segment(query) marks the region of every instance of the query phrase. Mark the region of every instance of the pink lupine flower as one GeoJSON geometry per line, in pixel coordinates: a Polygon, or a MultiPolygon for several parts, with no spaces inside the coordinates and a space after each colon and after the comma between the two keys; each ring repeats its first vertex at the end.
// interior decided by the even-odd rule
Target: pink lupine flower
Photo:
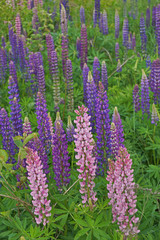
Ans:
{"type": "Polygon", "coordinates": [[[26,149],[27,155],[26,166],[28,173],[28,177],[27,177],[30,182],[30,184],[29,186],[32,192],[31,191],[31,195],[33,198],[32,203],[35,208],[34,213],[34,214],[38,216],[39,217],[35,217],[36,223],[39,224],[40,224],[42,221],[44,226],[49,222],[48,219],[49,216],[51,216],[51,212],[50,214],[51,209],[50,204],[50,200],[47,200],[48,194],[48,186],[46,183],[47,177],[46,179],[46,174],[44,174],[43,169],[43,165],[38,155],[38,153],[33,151],[33,149],[28,148],[26,149]]]}
{"type": "Polygon", "coordinates": [[[15,20],[15,25],[17,37],[18,36],[22,35],[21,34],[21,21],[19,13],[18,13],[15,20]]]}
{"type": "Polygon", "coordinates": [[[115,162],[111,160],[109,162],[109,169],[107,178],[106,178],[109,183],[107,184],[107,188],[109,192],[108,194],[108,198],[111,199],[109,204],[112,205],[113,222],[117,221],[119,228],[124,235],[132,237],[136,235],[136,234],[140,232],[138,229],[137,224],[139,220],[139,218],[134,216],[137,211],[136,206],[137,199],[136,201],[137,196],[134,191],[135,184],[133,178],[133,169],[131,169],[132,163],[132,159],[130,159],[130,155],[128,153],[126,148],[120,146],[119,150],[116,162],[115,162]]]}
{"type": "Polygon", "coordinates": [[[96,193],[93,189],[95,185],[94,180],[96,172],[96,169],[95,158],[93,155],[93,148],[94,148],[92,135],[91,130],[90,123],[89,121],[90,117],[87,113],[88,109],[82,105],[82,107],[78,107],[79,110],[75,110],[78,116],[77,116],[75,121],[76,125],[75,133],[76,133],[74,136],[76,140],[75,141],[76,148],[75,151],[77,152],[76,159],[78,159],[77,165],[79,166],[78,173],[79,171],[79,175],[78,177],[80,181],[80,192],[82,195],[82,203],[87,206],[89,205],[91,210],[95,205],[96,200],[97,202],[96,193]]]}

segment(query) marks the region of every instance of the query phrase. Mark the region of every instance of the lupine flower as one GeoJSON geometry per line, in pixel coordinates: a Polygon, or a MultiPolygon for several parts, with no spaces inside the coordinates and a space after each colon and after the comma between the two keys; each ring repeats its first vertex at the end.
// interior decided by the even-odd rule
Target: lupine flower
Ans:
{"type": "Polygon", "coordinates": [[[78,179],[79,177],[80,181],[80,191],[82,199],[82,203],[87,206],[89,205],[91,210],[95,205],[96,200],[97,202],[96,193],[93,189],[95,185],[94,180],[96,172],[95,156],[94,158],[93,155],[93,149],[94,147],[92,143],[93,143],[93,138],[91,132],[90,122],[89,121],[90,117],[87,113],[88,109],[82,105],[82,107],[78,107],[79,110],[75,110],[78,116],[77,116],[75,121],[76,125],[77,128],[75,130],[76,134],[74,135],[75,139],[75,143],[76,147],[75,151],[77,152],[76,159],[80,160],[76,163],[79,167],[78,171],[79,173],[78,179]]]}
{"type": "Polygon", "coordinates": [[[152,105],[152,112],[151,119],[151,123],[157,125],[157,123],[159,120],[159,119],[158,115],[157,110],[154,103],[152,105]]]}
{"type": "Polygon", "coordinates": [[[81,6],[80,11],[80,16],[81,24],[85,24],[85,13],[84,8],[85,7],[81,6]]]}
{"type": "Polygon", "coordinates": [[[134,108],[135,112],[138,112],[140,109],[140,101],[139,92],[139,88],[137,84],[136,84],[133,90],[133,100],[134,108]]]}
{"type": "Polygon", "coordinates": [[[102,83],[100,81],[99,83],[99,88],[96,100],[95,112],[96,120],[96,131],[97,145],[97,149],[98,157],[97,155],[98,163],[98,167],[100,168],[102,175],[105,168],[106,170],[108,163],[108,158],[110,154],[110,127],[109,110],[108,99],[107,94],[102,83]]]}
{"type": "Polygon", "coordinates": [[[45,78],[43,65],[39,65],[41,66],[38,66],[37,72],[38,84],[38,91],[42,93],[43,94],[45,94],[45,78]]]}
{"type": "Polygon", "coordinates": [[[19,13],[16,15],[15,24],[16,32],[17,36],[20,36],[21,34],[21,21],[19,13]]]}
{"type": "Polygon", "coordinates": [[[113,157],[114,162],[116,160],[116,156],[118,155],[119,146],[120,148],[119,142],[117,130],[115,125],[112,121],[111,126],[111,138],[110,136],[111,142],[111,153],[113,157]]]}
{"type": "Polygon", "coordinates": [[[115,51],[116,61],[118,61],[119,57],[119,44],[120,43],[116,42],[115,47],[115,51]]]}
{"type": "Polygon", "coordinates": [[[103,10],[103,16],[102,27],[103,35],[107,35],[108,33],[108,25],[107,14],[105,10],[103,10]]]}
{"type": "Polygon", "coordinates": [[[137,199],[136,201],[137,197],[134,190],[135,185],[133,177],[133,170],[131,169],[132,163],[132,159],[130,159],[130,155],[128,153],[126,148],[120,147],[118,154],[118,155],[115,162],[111,160],[109,162],[109,169],[108,174],[106,179],[110,182],[107,184],[107,188],[109,192],[108,194],[108,198],[111,199],[109,204],[112,205],[113,222],[117,221],[117,223],[119,226],[120,231],[126,236],[132,237],[136,236],[139,232],[137,224],[139,220],[139,218],[134,216],[137,211],[136,206],[137,199]]]}
{"type": "Polygon", "coordinates": [[[153,61],[151,69],[150,80],[150,85],[149,83],[152,93],[153,91],[154,97],[154,103],[157,103],[159,101],[160,95],[160,74],[159,76],[160,70],[160,60],[158,59],[154,61],[153,61]]]}
{"type": "Polygon", "coordinates": [[[5,79],[5,77],[7,73],[8,68],[7,63],[7,57],[6,50],[4,48],[0,48],[0,71],[1,77],[0,75],[1,79],[5,79]]]}
{"type": "Polygon", "coordinates": [[[151,68],[151,60],[149,55],[148,54],[146,61],[146,68],[152,69],[151,68]]]}
{"type": "Polygon", "coordinates": [[[112,118],[112,121],[115,125],[117,130],[118,140],[119,146],[120,146],[124,147],[124,143],[123,145],[124,139],[123,127],[119,112],[118,111],[117,107],[115,107],[112,118]]]}
{"type": "Polygon", "coordinates": [[[13,128],[14,136],[21,135],[21,137],[23,133],[22,128],[22,120],[20,104],[18,102],[16,97],[15,97],[10,101],[11,109],[11,119],[13,128]]]}
{"type": "Polygon", "coordinates": [[[95,132],[95,122],[96,118],[95,120],[96,102],[97,92],[97,88],[93,79],[91,72],[88,73],[88,78],[86,87],[87,91],[86,90],[87,96],[87,104],[89,115],[91,116],[90,123],[92,124],[90,124],[92,128],[92,131],[95,132]]]}
{"type": "Polygon", "coordinates": [[[10,77],[11,75],[18,89],[18,83],[16,69],[15,65],[13,61],[10,61],[9,65],[9,69],[10,77]]]}
{"type": "Polygon", "coordinates": [[[66,36],[68,32],[67,23],[67,19],[66,12],[65,8],[63,4],[61,4],[61,30],[63,35],[66,36]]]}
{"type": "Polygon", "coordinates": [[[150,112],[150,106],[149,99],[150,101],[149,96],[149,85],[147,77],[145,74],[144,70],[142,70],[141,88],[141,102],[142,114],[147,113],[149,118],[150,112]]]}
{"type": "Polygon", "coordinates": [[[58,186],[58,188],[61,192],[62,191],[62,187],[67,185],[70,181],[70,177],[69,179],[70,173],[70,165],[68,161],[70,158],[68,154],[67,148],[68,148],[67,142],[66,135],[63,129],[63,124],[61,120],[59,120],[59,114],[58,112],[57,117],[55,123],[55,132],[53,136],[52,157],[53,155],[53,168],[55,175],[56,186],[58,186]]]}
{"type": "Polygon", "coordinates": [[[12,101],[8,103],[12,104],[12,102],[15,96],[18,102],[20,101],[19,95],[19,91],[18,87],[15,82],[12,76],[10,76],[9,79],[8,83],[8,87],[9,91],[8,90],[9,96],[9,100],[12,101]]]}
{"type": "Polygon", "coordinates": [[[80,43],[81,49],[80,53],[81,63],[81,69],[83,69],[84,63],[87,63],[87,56],[88,52],[87,45],[87,30],[85,24],[82,24],[81,31],[81,45],[80,43]]]}
{"type": "Polygon", "coordinates": [[[18,59],[18,54],[17,41],[17,37],[15,33],[14,35],[12,24],[9,24],[9,40],[12,48],[12,52],[13,58],[15,63],[17,63],[18,59]]]}
{"type": "Polygon", "coordinates": [[[66,130],[67,134],[67,138],[68,142],[70,142],[74,141],[74,136],[75,132],[74,127],[72,123],[71,118],[72,117],[68,116],[68,121],[66,130]]]}
{"type": "Polygon", "coordinates": [[[123,17],[126,18],[127,16],[127,8],[126,4],[127,0],[123,0],[123,4],[124,2],[123,7],[123,17]]]}
{"type": "Polygon", "coordinates": [[[122,71],[122,67],[121,64],[120,59],[118,59],[117,68],[117,72],[121,72],[122,71]]]}
{"type": "Polygon", "coordinates": [[[95,0],[95,25],[98,24],[100,17],[100,0],[95,0]]]}
{"type": "Polygon", "coordinates": [[[156,25],[156,8],[157,7],[153,6],[152,11],[152,25],[155,29],[156,25]]]}
{"type": "Polygon", "coordinates": [[[16,162],[14,158],[15,152],[15,146],[13,140],[13,132],[11,124],[9,120],[8,114],[4,108],[3,107],[0,111],[0,127],[2,136],[3,140],[2,138],[3,149],[7,151],[8,155],[8,158],[7,163],[11,163],[14,164],[16,162]]]}
{"type": "Polygon", "coordinates": [[[63,5],[65,9],[67,15],[67,19],[71,18],[70,17],[70,13],[69,12],[70,10],[69,9],[68,0],[60,0],[60,12],[61,10],[61,6],[63,5]]]}
{"type": "Polygon", "coordinates": [[[69,112],[73,112],[74,108],[74,98],[73,87],[73,83],[72,68],[72,63],[70,59],[68,59],[66,65],[67,72],[66,76],[67,82],[67,93],[68,97],[67,95],[68,101],[68,110],[69,112]]]}
{"type": "Polygon", "coordinates": [[[158,53],[160,56],[160,4],[158,4],[158,6],[156,8],[156,38],[158,46],[158,53]]]}
{"type": "Polygon", "coordinates": [[[34,4],[35,9],[38,5],[38,0],[33,0],[34,4]]]}
{"type": "Polygon", "coordinates": [[[146,27],[148,28],[150,25],[150,8],[148,7],[146,11],[146,27]]]}
{"type": "Polygon", "coordinates": [[[24,71],[26,66],[25,53],[24,45],[22,37],[18,37],[18,52],[19,62],[21,70],[22,71],[24,71]]]}
{"type": "Polygon", "coordinates": [[[37,93],[36,106],[36,112],[38,127],[37,125],[40,140],[41,140],[43,146],[46,150],[47,151],[49,150],[50,146],[51,137],[50,133],[49,122],[46,105],[46,100],[44,98],[43,94],[40,92],[37,93]]]}
{"type": "Polygon", "coordinates": [[[78,37],[76,43],[77,57],[80,58],[80,53],[81,49],[80,40],[78,37]]]}
{"type": "Polygon", "coordinates": [[[82,72],[83,78],[83,96],[85,104],[87,104],[87,83],[88,77],[89,69],[86,63],[85,63],[83,67],[83,74],[82,72]]]}
{"type": "Polygon", "coordinates": [[[140,23],[140,31],[141,41],[141,45],[142,53],[145,53],[146,51],[147,35],[146,37],[145,23],[144,19],[143,14],[141,14],[140,23]]]}
{"type": "Polygon", "coordinates": [[[135,50],[136,46],[136,40],[135,33],[133,33],[132,40],[132,49],[135,50]]]}
{"type": "Polygon", "coordinates": [[[118,39],[119,35],[119,15],[117,10],[116,9],[115,16],[115,38],[118,39]]]}
{"type": "Polygon", "coordinates": [[[108,91],[108,78],[106,64],[104,60],[102,63],[101,73],[101,77],[102,83],[106,91],[107,89],[108,91]]]}
{"type": "Polygon", "coordinates": [[[63,70],[63,74],[66,79],[66,75],[67,74],[66,70],[67,72],[66,68],[66,64],[68,57],[68,40],[66,36],[64,35],[62,35],[62,40],[61,44],[62,48],[62,58],[63,70]]]}
{"type": "Polygon", "coordinates": [[[25,117],[23,125],[23,134],[26,134],[27,137],[29,135],[32,134],[32,130],[30,122],[28,118],[29,117],[25,117]]]}
{"type": "Polygon", "coordinates": [[[129,29],[128,20],[126,17],[123,22],[123,45],[127,48],[128,41],[129,29]]]}
{"type": "Polygon", "coordinates": [[[34,211],[35,219],[37,224],[40,224],[42,221],[44,226],[49,222],[48,219],[49,216],[51,216],[51,212],[50,214],[51,209],[50,204],[50,200],[47,200],[48,194],[48,186],[46,183],[47,179],[46,176],[43,171],[43,166],[39,156],[38,156],[37,152],[35,152],[31,149],[29,148],[25,151],[27,151],[27,158],[26,162],[27,166],[26,167],[28,172],[28,176],[27,177],[30,183],[30,185],[29,186],[32,192],[31,191],[31,195],[33,198],[32,203],[35,208],[34,211]]]}
{"type": "Polygon", "coordinates": [[[42,8],[43,6],[43,0],[39,0],[39,4],[40,4],[42,8]]]}
{"type": "Polygon", "coordinates": [[[93,67],[93,78],[96,85],[98,88],[98,84],[101,78],[100,75],[100,63],[97,57],[94,58],[93,67]]]}

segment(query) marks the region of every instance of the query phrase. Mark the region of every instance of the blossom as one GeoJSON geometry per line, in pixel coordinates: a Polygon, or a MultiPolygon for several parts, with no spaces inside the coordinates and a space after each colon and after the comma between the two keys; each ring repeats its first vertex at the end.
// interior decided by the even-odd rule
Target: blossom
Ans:
{"type": "Polygon", "coordinates": [[[66,130],[67,132],[67,138],[68,142],[72,142],[74,140],[74,136],[75,132],[74,127],[72,123],[71,118],[72,117],[68,116],[68,121],[66,130]]]}
{"type": "Polygon", "coordinates": [[[119,112],[118,111],[117,107],[115,107],[113,114],[112,121],[115,125],[117,130],[118,140],[119,145],[123,147],[124,145],[123,146],[124,138],[123,127],[119,112]]]}
{"type": "Polygon", "coordinates": [[[152,112],[151,119],[151,123],[157,125],[158,120],[159,122],[159,117],[157,111],[157,110],[154,103],[152,105],[152,112]]]}
{"type": "Polygon", "coordinates": [[[81,28],[81,32],[80,45],[80,53],[81,65],[81,69],[83,69],[84,63],[87,63],[87,57],[88,51],[87,47],[88,49],[87,42],[87,29],[85,25],[86,24],[82,24],[81,28]]]}
{"type": "Polygon", "coordinates": [[[119,36],[119,15],[117,10],[116,9],[115,16],[115,38],[117,39],[119,36]]]}
{"type": "Polygon", "coordinates": [[[147,113],[149,117],[150,113],[150,105],[149,100],[150,102],[149,93],[149,83],[146,75],[143,69],[142,72],[141,87],[141,102],[142,114],[147,113]]]}

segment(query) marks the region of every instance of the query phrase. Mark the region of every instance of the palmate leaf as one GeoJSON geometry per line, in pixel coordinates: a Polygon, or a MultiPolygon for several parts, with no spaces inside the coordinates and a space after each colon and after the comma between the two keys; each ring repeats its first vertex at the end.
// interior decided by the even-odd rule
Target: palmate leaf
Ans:
{"type": "Polygon", "coordinates": [[[90,229],[91,228],[84,228],[79,231],[78,232],[74,238],[74,240],[78,240],[81,236],[85,235],[90,229]]]}

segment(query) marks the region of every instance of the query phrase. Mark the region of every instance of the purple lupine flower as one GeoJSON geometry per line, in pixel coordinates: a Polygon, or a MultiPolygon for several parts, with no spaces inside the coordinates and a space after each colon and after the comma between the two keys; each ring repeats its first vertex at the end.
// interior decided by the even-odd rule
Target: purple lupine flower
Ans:
{"type": "Polygon", "coordinates": [[[81,63],[81,69],[83,69],[84,63],[87,63],[88,45],[87,47],[87,29],[85,25],[86,24],[82,24],[81,31],[81,41],[80,39],[81,43],[80,42],[81,49],[80,53],[81,63]]]}
{"type": "Polygon", "coordinates": [[[108,25],[107,14],[105,10],[103,10],[103,18],[102,25],[103,35],[107,35],[108,33],[108,25]]]}
{"type": "Polygon", "coordinates": [[[128,153],[126,148],[120,147],[118,154],[118,155],[115,162],[111,160],[109,162],[109,171],[107,172],[107,176],[106,180],[110,182],[107,184],[107,188],[109,192],[108,194],[108,198],[111,199],[109,205],[112,205],[113,222],[118,221],[119,228],[126,238],[130,235],[131,238],[136,236],[140,231],[138,229],[138,224],[139,218],[134,216],[137,211],[136,206],[137,199],[136,201],[137,197],[134,190],[135,186],[135,184],[133,180],[133,170],[131,169],[132,163],[132,159],[130,159],[130,155],[128,153]]]}
{"type": "Polygon", "coordinates": [[[41,66],[38,66],[37,72],[38,84],[38,91],[42,93],[43,94],[45,94],[45,81],[44,70],[43,65],[39,65],[41,66]]]}
{"type": "Polygon", "coordinates": [[[20,104],[18,102],[16,97],[14,97],[10,102],[11,108],[10,106],[11,110],[11,114],[10,112],[12,124],[13,128],[14,136],[21,135],[22,137],[23,133],[22,128],[22,123],[21,108],[20,104]]]}
{"type": "Polygon", "coordinates": [[[46,101],[42,93],[40,92],[37,93],[36,106],[36,112],[38,127],[37,125],[40,141],[41,139],[42,144],[46,150],[47,151],[49,150],[50,146],[51,137],[49,125],[49,120],[48,116],[47,111],[46,101]]]}
{"type": "Polygon", "coordinates": [[[5,50],[6,45],[4,36],[3,35],[1,39],[2,41],[2,46],[5,50]]]}
{"type": "Polygon", "coordinates": [[[74,140],[74,136],[75,132],[74,127],[72,123],[71,118],[72,117],[68,116],[68,121],[66,130],[67,136],[68,143],[69,142],[73,142],[74,140]]]}
{"type": "Polygon", "coordinates": [[[68,146],[65,131],[64,133],[63,125],[62,121],[56,119],[55,124],[55,132],[53,136],[52,157],[53,155],[53,168],[55,175],[56,186],[57,186],[60,191],[62,191],[62,187],[67,185],[70,181],[70,177],[69,179],[70,173],[70,165],[68,161],[70,158],[67,150],[68,146]]]}
{"type": "Polygon", "coordinates": [[[118,111],[117,107],[115,107],[112,118],[112,121],[115,125],[117,130],[118,140],[119,146],[120,146],[124,147],[124,143],[123,145],[124,139],[123,127],[119,112],[118,111]]]}
{"type": "Polygon", "coordinates": [[[151,68],[151,60],[149,55],[148,54],[146,61],[146,68],[152,69],[151,68]]]}
{"type": "Polygon", "coordinates": [[[160,55],[160,4],[158,4],[158,6],[156,8],[156,38],[158,46],[158,55],[160,55]]]}
{"type": "Polygon", "coordinates": [[[52,120],[50,114],[51,113],[48,113],[49,123],[51,136],[51,147],[52,149],[53,141],[53,133],[54,135],[53,130],[53,125],[52,120]]]}
{"type": "Polygon", "coordinates": [[[98,167],[99,167],[102,174],[104,173],[104,169],[106,169],[108,164],[108,158],[110,154],[110,127],[109,110],[108,99],[107,94],[102,83],[100,81],[99,84],[99,88],[96,100],[95,112],[96,120],[96,129],[97,149],[97,157],[98,167]]]}
{"type": "Polygon", "coordinates": [[[9,120],[8,114],[4,108],[3,107],[0,111],[0,125],[2,137],[3,139],[2,138],[3,149],[7,151],[8,155],[8,158],[7,163],[11,163],[14,164],[16,162],[14,158],[15,152],[15,146],[13,140],[13,132],[11,124],[9,120]]]}
{"type": "Polygon", "coordinates": [[[25,67],[26,63],[25,56],[25,52],[24,45],[22,37],[18,37],[18,52],[19,62],[21,70],[22,71],[24,71],[26,66],[25,67]]]}
{"type": "Polygon", "coordinates": [[[77,57],[80,58],[81,44],[80,46],[81,43],[79,38],[78,37],[76,43],[77,57]]]}
{"type": "Polygon", "coordinates": [[[119,44],[120,43],[116,42],[115,47],[115,53],[116,61],[118,61],[119,57],[119,44]]]}
{"type": "Polygon", "coordinates": [[[156,8],[157,7],[153,6],[152,11],[152,25],[155,29],[156,25],[156,8]]]}
{"type": "Polygon", "coordinates": [[[61,5],[63,5],[65,9],[67,17],[67,19],[70,19],[70,12],[69,7],[68,0],[60,0],[60,12],[61,10],[61,5]]]}
{"type": "Polygon", "coordinates": [[[132,40],[132,49],[135,50],[136,46],[136,40],[135,33],[133,33],[132,40]]]}
{"type": "Polygon", "coordinates": [[[87,113],[88,109],[86,108],[82,105],[82,107],[78,106],[78,110],[75,110],[78,116],[76,118],[75,122],[77,127],[75,130],[76,134],[74,136],[76,140],[75,141],[76,148],[75,150],[77,153],[76,157],[79,161],[76,163],[79,167],[80,168],[76,170],[80,173],[79,174],[78,178],[80,179],[80,191],[82,200],[82,204],[83,204],[90,207],[91,211],[95,205],[95,203],[97,200],[96,196],[96,192],[93,191],[95,185],[94,180],[96,173],[96,166],[95,159],[93,151],[94,147],[93,142],[94,141],[92,135],[91,131],[90,122],[89,121],[90,117],[87,113]]]}
{"type": "Polygon", "coordinates": [[[140,109],[140,101],[139,92],[139,88],[137,84],[136,84],[133,90],[133,100],[134,108],[135,112],[138,112],[140,109]]]}
{"type": "Polygon", "coordinates": [[[9,26],[9,38],[10,44],[12,48],[12,53],[15,64],[16,62],[17,64],[18,56],[17,41],[17,38],[16,33],[15,35],[13,29],[12,24],[9,24],[8,28],[9,26]]]}
{"type": "Polygon", "coordinates": [[[88,108],[89,115],[91,116],[90,121],[91,124],[90,124],[92,128],[92,131],[95,132],[95,122],[96,124],[95,120],[96,120],[95,118],[96,104],[97,88],[95,84],[95,80],[94,82],[91,72],[88,72],[88,78],[86,86],[87,101],[86,104],[88,108]]]}
{"type": "Polygon", "coordinates": [[[118,135],[116,127],[114,123],[112,121],[111,126],[111,137],[110,135],[111,143],[111,154],[113,157],[114,162],[116,160],[116,156],[118,155],[119,146],[120,147],[118,139],[118,135]]]}
{"type": "Polygon", "coordinates": [[[82,72],[83,78],[83,98],[86,105],[87,103],[87,86],[86,86],[88,78],[89,69],[86,63],[85,63],[83,67],[83,74],[82,72]]]}
{"type": "Polygon", "coordinates": [[[57,108],[60,103],[60,81],[59,74],[58,65],[57,52],[54,50],[53,49],[50,53],[51,60],[50,64],[51,62],[51,73],[53,81],[53,93],[54,107],[57,108]]]}
{"type": "Polygon", "coordinates": [[[157,110],[154,103],[152,105],[152,112],[151,119],[151,123],[157,125],[157,122],[160,120],[158,115],[157,110]]]}
{"type": "Polygon", "coordinates": [[[108,91],[108,78],[106,64],[104,60],[102,63],[101,73],[101,77],[102,83],[106,91],[107,89],[108,91]]]}
{"type": "Polygon", "coordinates": [[[160,95],[160,60],[158,59],[154,61],[153,61],[151,69],[150,79],[150,83],[149,83],[152,93],[153,91],[154,97],[154,103],[157,103],[159,101],[160,95]]]}
{"type": "Polygon", "coordinates": [[[142,114],[147,113],[149,118],[150,112],[150,106],[149,99],[150,101],[149,94],[149,83],[146,75],[143,69],[142,72],[141,87],[141,102],[142,114]]]}
{"type": "Polygon", "coordinates": [[[121,72],[122,71],[122,67],[121,64],[120,59],[118,59],[117,68],[117,72],[121,72]]]}
{"type": "Polygon", "coordinates": [[[16,33],[18,37],[21,35],[21,21],[19,13],[16,15],[15,23],[16,33]]]}
{"type": "Polygon", "coordinates": [[[5,79],[5,77],[7,73],[8,68],[7,63],[7,57],[5,49],[3,48],[1,49],[0,47],[0,71],[1,79],[5,79]]]}
{"type": "Polygon", "coordinates": [[[34,8],[37,8],[38,4],[38,0],[33,0],[34,4],[34,8]]]}
{"type": "Polygon", "coordinates": [[[37,90],[37,66],[36,62],[38,61],[36,61],[37,55],[34,53],[30,53],[29,56],[29,64],[28,62],[29,66],[29,70],[31,78],[30,83],[31,81],[31,88],[33,93],[35,93],[37,90]]]}
{"type": "Polygon", "coordinates": [[[94,58],[93,67],[93,78],[96,85],[98,87],[99,82],[101,78],[100,75],[100,63],[97,57],[94,58]]]}
{"type": "Polygon", "coordinates": [[[98,24],[100,17],[100,0],[95,0],[95,25],[98,24]]]}
{"type": "Polygon", "coordinates": [[[142,53],[144,54],[146,51],[146,47],[147,39],[145,27],[145,21],[143,15],[144,14],[141,14],[140,23],[140,31],[141,41],[141,45],[142,53]]]}
{"type": "Polygon", "coordinates": [[[61,8],[61,30],[63,35],[66,36],[68,32],[67,24],[67,20],[66,11],[64,6],[62,3],[61,8]]]}
{"type": "Polygon", "coordinates": [[[32,134],[32,130],[30,122],[28,118],[29,117],[25,117],[23,125],[23,134],[26,134],[27,137],[29,135],[32,134]]]}
{"type": "Polygon", "coordinates": [[[119,35],[119,15],[117,10],[116,9],[115,16],[115,38],[118,39],[119,35]]]}
{"type": "Polygon", "coordinates": [[[51,209],[50,204],[50,200],[47,200],[48,194],[48,185],[46,184],[47,180],[46,175],[42,170],[43,166],[39,156],[38,156],[37,152],[35,152],[31,149],[29,148],[26,150],[27,154],[27,158],[26,162],[27,166],[26,167],[28,172],[28,176],[27,177],[30,183],[30,185],[29,186],[32,192],[31,191],[31,195],[33,198],[32,203],[35,208],[34,211],[34,215],[38,216],[39,217],[35,217],[36,223],[39,224],[40,224],[42,221],[44,226],[49,222],[48,219],[49,216],[51,216],[51,212],[50,214],[51,209]]]}
{"type": "Polygon", "coordinates": [[[129,29],[128,20],[126,17],[123,22],[123,44],[127,49],[128,41],[129,29]]]}
{"type": "Polygon", "coordinates": [[[8,103],[12,104],[12,102],[15,96],[17,100],[18,103],[20,101],[19,94],[19,90],[17,85],[14,80],[12,76],[10,76],[9,79],[8,83],[8,87],[9,91],[8,90],[9,96],[9,100],[12,101],[8,103]]]}
{"type": "Polygon", "coordinates": [[[51,56],[51,51],[54,51],[55,49],[53,37],[52,38],[51,34],[46,34],[46,41],[47,49],[48,59],[50,71],[50,75],[51,73],[51,57],[50,54],[51,56]]]}
{"type": "Polygon", "coordinates": [[[81,6],[80,11],[80,16],[81,24],[85,24],[85,11],[83,6],[81,6]]]}
{"type": "Polygon", "coordinates": [[[148,28],[150,25],[150,8],[148,7],[146,11],[146,27],[148,28]]]}
{"type": "Polygon", "coordinates": [[[11,75],[14,81],[18,88],[18,83],[16,69],[15,65],[13,61],[10,61],[9,65],[9,69],[10,77],[11,75]]]}
{"type": "Polygon", "coordinates": [[[67,70],[66,68],[66,64],[68,57],[68,40],[66,36],[64,35],[62,35],[62,40],[61,44],[62,50],[62,58],[63,72],[64,77],[66,78],[67,71],[66,73],[67,70]]]}
{"type": "Polygon", "coordinates": [[[68,112],[73,112],[74,108],[74,99],[73,84],[72,68],[72,63],[70,59],[68,59],[66,63],[66,68],[67,72],[66,76],[67,84],[67,93],[68,97],[67,95],[68,101],[68,112]]]}

